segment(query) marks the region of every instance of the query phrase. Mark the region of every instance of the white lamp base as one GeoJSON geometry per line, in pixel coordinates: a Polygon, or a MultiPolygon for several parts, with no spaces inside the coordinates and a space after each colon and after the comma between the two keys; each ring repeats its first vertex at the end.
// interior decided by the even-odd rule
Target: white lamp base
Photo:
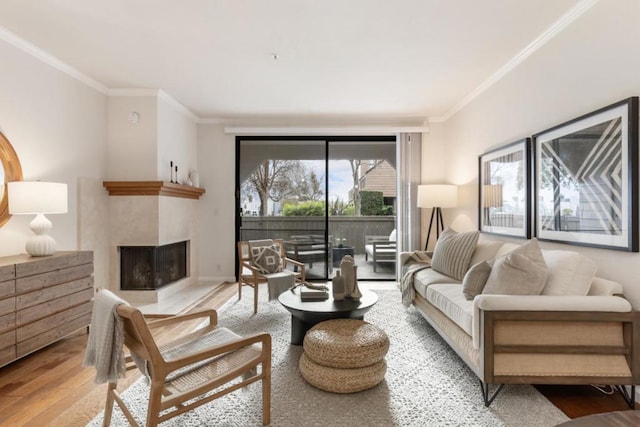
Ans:
{"type": "Polygon", "coordinates": [[[28,254],[35,257],[48,256],[55,254],[56,243],[54,239],[46,233],[52,228],[52,223],[46,218],[44,214],[39,213],[30,224],[30,228],[36,234],[27,241],[25,248],[28,254]]]}

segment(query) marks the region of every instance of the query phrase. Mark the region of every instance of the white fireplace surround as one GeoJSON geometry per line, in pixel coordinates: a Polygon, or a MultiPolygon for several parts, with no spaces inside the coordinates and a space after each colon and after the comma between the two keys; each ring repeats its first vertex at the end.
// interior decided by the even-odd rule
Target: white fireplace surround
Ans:
{"type": "Polygon", "coordinates": [[[198,274],[197,255],[198,241],[198,200],[185,198],[154,195],[109,196],[110,224],[110,289],[125,299],[135,303],[154,303],[165,300],[179,291],[197,283],[198,274]],[[158,246],[187,240],[188,277],[156,290],[120,291],[120,259],[119,246],[158,246]]]}

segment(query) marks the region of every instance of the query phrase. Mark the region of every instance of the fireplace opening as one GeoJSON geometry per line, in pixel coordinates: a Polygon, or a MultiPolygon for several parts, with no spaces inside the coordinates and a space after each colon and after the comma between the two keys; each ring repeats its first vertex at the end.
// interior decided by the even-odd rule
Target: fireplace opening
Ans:
{"type": "Polygon", "coordinates": [[[120,247],[120,280],[121,290],[154,290],[187,277],[187,241],[159,246],[132,246],[120,247]]]}

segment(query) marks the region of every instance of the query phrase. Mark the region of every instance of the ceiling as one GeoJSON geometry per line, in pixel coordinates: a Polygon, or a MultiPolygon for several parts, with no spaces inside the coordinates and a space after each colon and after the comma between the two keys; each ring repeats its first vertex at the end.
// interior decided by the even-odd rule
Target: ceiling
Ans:
{"type": "Polygon", "coordinates": [[[551,36],[562,29],[598,0],[247,0],[1,0],[0,5],[0,38],[26,41],[98,83],[105,90],[128,88],[161,89],[202,119],[233,120],[293,120],[373,123],[386,121],[421,122],[445,118],[497,78],[551,36]]]}

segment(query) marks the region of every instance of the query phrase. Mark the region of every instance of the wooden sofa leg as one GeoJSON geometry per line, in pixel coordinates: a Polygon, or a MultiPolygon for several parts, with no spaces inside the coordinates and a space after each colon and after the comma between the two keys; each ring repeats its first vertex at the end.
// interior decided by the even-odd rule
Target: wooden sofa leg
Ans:
{"type": "Polygon", "coordinates": [[[486,384],[481,381],[480,382],[481,388],[485,407],[489,407],[490,405],[499,393],[503,388],[505,384],[500,384],[496,390],[489,397],[489,384],[486,384]]]}

